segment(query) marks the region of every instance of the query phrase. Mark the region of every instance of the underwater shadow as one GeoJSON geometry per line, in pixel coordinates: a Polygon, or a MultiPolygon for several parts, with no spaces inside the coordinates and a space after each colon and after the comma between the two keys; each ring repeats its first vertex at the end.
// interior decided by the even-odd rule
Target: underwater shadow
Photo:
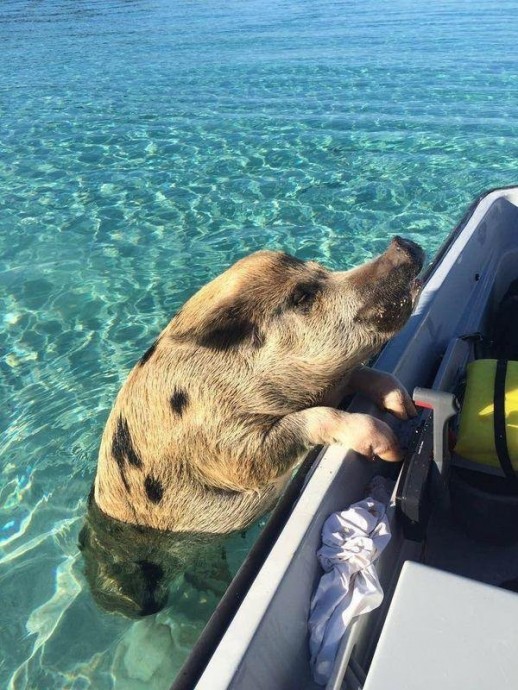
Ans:
{"type": "Polygon", "coordinates": [[[222,596],[232,579],[226,558],[224,543],[228,535],[187,532],[174,533],[122,522],[108,516],[100,510],[91,493],[88,503],[88,510],[78,540],[84,563],[84,573],[94,600],[104,610],[118,613],[131,618],[138,618],[156,613],[165,607],[168,602],[171,583],[180,575],[196,589],[213,591],[218,597],[222,596]]]}

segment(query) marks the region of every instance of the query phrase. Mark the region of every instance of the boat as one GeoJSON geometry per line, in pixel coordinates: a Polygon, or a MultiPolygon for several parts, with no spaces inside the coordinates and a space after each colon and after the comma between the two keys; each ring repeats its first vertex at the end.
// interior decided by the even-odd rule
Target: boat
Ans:
{"type": "MultiPolygon", "coordinates": [[[[422,276],[423,288],[413,313],[404,329],[384,347],[372,366],[395,374],[421,405],[419,416],[410,422],[389,421],[407,447],[403,464],[373,463],[337,445],[314,450],[302,465],[207,626],[173,686],[173,690],[318,690],[310,669],[307,624],[311,599],[322,573],[316,556],[325,519],[359,500],[372,477],[381,473],[394,480],[395,487],[388,513],[392,538],[375,565],[385,595],[379,608],[354,620],[341,644],[326,689],[331,690],[448,690],[452,688],[518,688],[518,597],[513,589],[518,589],[518,493],[502,468],[477,466],[448,447],[445,431],[456,417],[456,399],[466,394],[467,366],[483,354],[491,358],[491,334],[497,314],[514,280],[518,279],[518,186],[484,192],[471,206],[422,276]]],[[[347,406],[352,411],[381,415],[370,403],[356,396],[347,406]]]]}

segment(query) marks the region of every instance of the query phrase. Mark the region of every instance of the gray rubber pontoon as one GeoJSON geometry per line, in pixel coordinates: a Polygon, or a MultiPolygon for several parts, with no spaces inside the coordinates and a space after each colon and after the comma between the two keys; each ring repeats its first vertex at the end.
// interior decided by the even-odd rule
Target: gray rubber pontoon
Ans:
{"type": "MultiPolygon", "coordinates": [[[[376,566],[386,596],[380,608],[355,621],[347,643],[342,645],[328,689],[422,690],[518,688],[518,595],[496,587],[503,582],[518,577],[518,545],[493,545],[472,541],[451,517],[451,503],[438,497],[423,539],[407,539],[395,510],[391,515],[392,539],[376,566]]],[[[173,688],[203,690],[308,690],[317,688],[312,679],[309,664],[307,623],[310,601],[321,574],[316,557],[322,525],[329,514],[363,498],[366,485],[375,473],[394,471],[394,466],[368,461],[335,445],[321,450],[315,461],[307,463],[273,518],[277,528],[266,535],[257,549],[270,552],[256,574],[252,562],[261,558],[256,551],[237,578],[173,688]],[[241,602],[236,611],[232,611],[232,599],[241,602]]],[[[483,331],[511,282],[518,277],[518,187],[492,191],[479,199],[454,231],[429,270],[418,304],[406,328],[383,349],[374,366],[395,374],[411,392],[417,386],[451,391],[470,357],[471,345],[467,336],[483,331]]],[[[349,409],[380,415],[369,403],[355,398],[349,409]]],[[[397,433],[408,434],[408,427],[402,424],[397,433]]],[[[397,428],[395,419],[382,417],[397,428]]]]}

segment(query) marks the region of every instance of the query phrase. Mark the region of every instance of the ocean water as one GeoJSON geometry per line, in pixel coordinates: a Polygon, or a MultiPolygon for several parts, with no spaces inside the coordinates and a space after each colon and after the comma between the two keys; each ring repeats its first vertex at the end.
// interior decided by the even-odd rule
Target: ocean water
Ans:
{"type": "MultiPolygon", "coordinates": [[[[475,196],[487,188],[518,183],[518,1],[416,0],[214,0],[3,0],[0,7],[0,597],[0,687],[12,690],[166,690],[217,602],[215,595],[177,583],[177,595],[168,609],[137,622],[98,610],[86,586],[76,543],[94,473],[99,440],[112,400],[131,367],[187,296],[238,258],[261,247],[283,249],[337,269],[352,266],[380,252],[395,232],[412,237],[432,254],[475,196]]],[[[261,527],[230,544],[230,559],[236,569],[261,527]]]]}

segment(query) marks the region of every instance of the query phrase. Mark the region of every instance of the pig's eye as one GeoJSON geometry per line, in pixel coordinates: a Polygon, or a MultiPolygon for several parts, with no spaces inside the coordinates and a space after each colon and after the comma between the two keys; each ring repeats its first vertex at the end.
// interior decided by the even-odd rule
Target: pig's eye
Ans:
{"type": "Polygon", "coordinates": [[[293,292],[290,299],[290,305],[295,309],[303,313],[309,312],[318,292],[318,286],[314,285],[299,285],[293,292]]]}

